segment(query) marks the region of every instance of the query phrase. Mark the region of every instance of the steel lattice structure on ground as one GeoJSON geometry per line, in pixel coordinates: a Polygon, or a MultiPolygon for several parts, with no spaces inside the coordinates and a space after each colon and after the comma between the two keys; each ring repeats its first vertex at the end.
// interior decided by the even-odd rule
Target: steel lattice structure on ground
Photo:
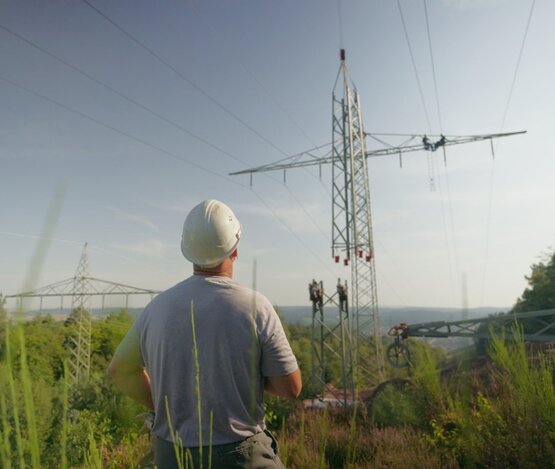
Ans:
{"type": "Polygon", "coordinates": [[[457,337],[466,337],[476,339],[486,339],[491,337],[491,328],[497,333],[502,330],[505,338],[512,339],[515,332],[511,329],[517,324],[526,322],[526,327],[522,332],[522,340],[534,342],[555,342],[555,309],[511,314],[475,319],[469,319],[449,322],[441,321],[405,325],[406,334],[410,337],[434,337],[438,338],[457,337]]]}
{"type": "Polygon", "coordinates": [[[392,327],[388,333],[393,339],[393,343],[388,346],[386,354],[390,365],[396,368],[403,368],[411,365],[410,352],[409,348],[403,341],[411,337],[436,338],[465,337],[469,340],[490,339],[494,336],[500,337],[504,340],[521,340],[528,342],[550,344],[552,350],[555,343],[555,309],[497,315],[475,319],[465,319],[457,321],[437,321],[413,324],[401,323],[392,327]]]}
{"type": "Polygon", "coordinates": [[[83,378],[89,377],[90,368],[92,319],[91,315],[92,299],[98,296],[102,301],[102,313],[104,310],[106,297],[119,296],[125,296],[125,308],[128,308],[128,300],[130,295],[150,295],[151,298],[159,292],[154,290],[140,288],[95,278],[89,275],[89,265],[87,251],[87,243],[85,243],[74,277],[38,288],[32,291],[5,296],[5,298],[13,298],[19,300],[21,311],[24,299],[38,298],[40,302],[39,313],[43,312],[43,299],[60,298],[60,312],[64,314],[64,298],[69,298],[71,302],[71,308],[75,322],[75,334],[71,336],[69,371],[73,384],[83,378]]]}
{"type": "MultiPolygon", "coordinates": [[[[446,159],[445,147],[449,146],[484,141],[525,133],[525,131],[492,134],[459,136],[447,135],[434,136],[402,135],[408,138],[400,145],[391,145],[383,142],[379,135],[365,132],[363,122],[359,94],[349,78],[345,60],[345,52],[342,48],[340,68],[333,90],[332,129],[332,142],[291,156],[278,162],[231,173],[229,175],[250,174],[251,178],[253,173],[273,171],[312,166],[332,165],[332,252],[335,260],[351,267],[351,298],[353,350],[356,379],[366,385],[374,385],[383,380],[385,376],[382,334],[380,330],[373,236],[367,161],[369,157],[398,155],[401,167],[403,153],[419,151],[434,152],[441,148],[446,159]],[[370,151],[366,150],[366,137],[370,137],[384,145],[384,148],[370,151]],[[330,148],[324,156],[317,156],[324,148],[330,148]]],[[[322,338],[313,338],[321,342],[322,338]]]]}

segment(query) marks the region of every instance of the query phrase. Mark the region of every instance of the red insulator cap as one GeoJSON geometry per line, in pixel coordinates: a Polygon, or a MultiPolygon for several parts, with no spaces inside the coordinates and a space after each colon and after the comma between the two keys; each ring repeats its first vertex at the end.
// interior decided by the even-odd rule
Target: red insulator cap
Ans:
{"type": "Polygon", "coordinates": [[[334,257],[336,263],[339,263],[340,259],[340,256],[336,255],[335,258],[334,257]]]}
{"type": "Polygon", "coordinates": [[[359,258],[362,258],[363,256],[363,251],[361,250],[359,250],[358,253],[359,258]]]}
{"type": "Polygon", "coordinates": [[[366,257],[366,261],[369,262],[370,262],[372,258],[371,255],[367,255],[366,257]]]}
{"type": "Polygon", "coordinates": [[[344,260],[344,265],[347,266],[348,266],[349,262],[349,260],[350,259],[346,258],[344,260]]]}

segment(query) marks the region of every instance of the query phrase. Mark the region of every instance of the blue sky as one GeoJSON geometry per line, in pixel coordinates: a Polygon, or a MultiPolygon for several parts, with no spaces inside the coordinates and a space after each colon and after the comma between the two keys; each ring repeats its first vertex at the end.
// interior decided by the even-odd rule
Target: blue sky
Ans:
{"type": "Polygon", "coordinates": [[[349,279],[349,270],[333,263],[330,252],[331,185],[328,168],[319,179],[317,170],[289,171],[285,187],[281,174],[256,175],[252,190],[247,176],[229,177],[227,173],[271,162],[331,140],[331,92],[339,64],[338,49],[345,46],[350,73],[361,95],[367,132],[475,134],[526,129],[528,134],[498,141],[495,161],[486,142],[448,148],[446,168],[439,153],[430,158],[422,152],[406,155],[401,170],[396,157],[375,158],[369,162],[379,300],[382,305],[461,307],[461,277],[467,274],[469,306],[510,306],[524,289],[529,266],[554,244],[555,217],[550,217],[555,167],[553,133],[555,62],[551,59],[555,46],[555,4],[547,0],[536,0],[519,65],[516,69],[533,1],[515,0],[439,0],[426,2],[439,103],[436,99],[423,1],[400,1],[425,102],[421,101],[397,1],[125,1],[89,0],[92,5],[173,67],[160,62],[83,1],[1,1],[0,6],[0,292],[11,295],[22,288],[56,188],[67,183],[62,209],[36,287],[73,276],[83,243],[87,240],[93,276],[151,289],[165,289],[192,273],[179,251],[180,228],[189,209],[204,198],[217,198],[231,205],[245,228],[235,278],[250,286],[256,258],[256,286],[277,305],[298,305],[307,303],[307,282],[316,277],[331,289],[338,277],[349,279]],[[438,189],[430,191],[428,162],[432,167],[438,189]]]}

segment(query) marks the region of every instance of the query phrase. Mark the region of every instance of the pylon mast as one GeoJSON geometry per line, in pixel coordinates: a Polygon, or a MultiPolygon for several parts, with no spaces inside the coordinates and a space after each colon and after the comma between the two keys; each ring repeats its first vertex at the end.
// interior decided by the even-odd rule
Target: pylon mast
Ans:
{"type": "Polygon", "coordinates": [[[374,259],[373,236],[364,128],[359,93],[350,81],[345,61],[345,52],[342,48],[340,68],[332,97],[332,255],[336,262],[342,260],[345,265],[351,267],[351,310],[354,321],[354,359],[358,372],[365,371],[364,381],[376,384],[384,380],[384,358],[382,353],[374,259]],[[371,356],[360,356],[362,348],[358,346],[363,337],[370,337],[368,344],[371,356]]]}
{"type": "Polygon", "coordinates": [[[87,243],[85,243],[83,249],[73,281],[72,313],[76,319],[75,326],[76,330],[75,334],[71,336],[71,353],[69,365],[69,371],[73,384],[84,378],[88,378],[90,371],[91,343],[92,322],[90,311],[88,311],[88,302],[89,298],[88,294],[89,265],[87,251],[87,243]]]}
{"type": "Polygon", "coordinates": [[[382,381],[385,377],[382,335],[380,331],[371,210],[367,158],[372,157],[396,155],[402,167],[402,153],[421,151],[434,152],[441,148],[446,162],[445,147],[473,142],[490,140],[525,133],[525,131],[492,134],[459,136],[433,135],[395,135],[407,137],[401,145],[396,146],[384,143],[380,135],[365,132],[364,128],[359,94],[349,77],[345,59],[345,51],[341,48],[339,69],[332,96],[332,142],[291,156],[277,162],[231,173],[230,175],[249,174],[272,171],[328,164],[332,164],[332,256],[336,262],[342,262],[351,269],[351,305],[354,346],[353,352],[356,369],[357,384],[374,385],[382,381]],[[368,136],[383,144],[384,148],[367,152],[365,140],[368,136]],[[326,146],[328,150],[324,156],[318,156],[326,146]]]}

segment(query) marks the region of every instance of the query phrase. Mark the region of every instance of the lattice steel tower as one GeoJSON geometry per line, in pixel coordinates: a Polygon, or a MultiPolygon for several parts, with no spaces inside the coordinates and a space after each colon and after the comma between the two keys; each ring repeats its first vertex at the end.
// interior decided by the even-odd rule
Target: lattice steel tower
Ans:
{"type": "Polygon", "coordinates": [[[343,255],[343,263],[351,266],[351,279],[352,295],[351,312],[355,321],[354,348],[354,359],[359,373],[364,372],[366,380],[374,384],[384,380],[384,361],[379,324],[378,302],[375,270],[370,197],[364,128],[359,94],[349,78],[345,61],[345,52],[342,48],[340,68],[334,87],[332,101],[332,255],[337,263],[343,255]],[[370,350],[371,357],[360,356],[363,348],[358,346],[363,337],[370,337],[366,351],[370,350]]]}
{"type": "Polygon", "coordinates": [[[74,384],[84,378],[88,378],[90,371],[91,343],[92,320],[88,306],[89,294],[88,296],[89,267],[87,251],[87,243],[85,243],[73,281],[72,315],[75,319],[75,333],[71,337],[69,371],[71,379],[74,384]]]}
{"type": "MultiPolygon", "coordinates": [[[[367,159],[371,157],[388,156],[398,156],[402,168],[402,154],[420,151],[434,152],[441,148],[446,163],[446,147],[481,141],[490,141],[493,156],[493,139],[521,134],[526,131],[477,135],[395,135],[407,138],[399,145],[386,143],[375,134],[365,132],[362,117],[360,97],[348,74],[345,59],[345,50],[340,51],[340,67],[334,86],[332,102],[332,138],[331,149],[325,156],[321,156],[321,150],[329,145],[324,145],[293,155],[281,161],[231,173],[231,175],[250,174],[262,172],[273,171],[312,166],[332,165],[332,255],[336,262],[342,262],[351,269],[351,295],[350,312],[356,384],[365,386],[379,384],[385,377],[382,337],[379,324],[378,304],[367,159]],[[384,145],[382,149],[367,151],[366,140],[367,135],[384,145]]],[[[313,341],[322,342],[321,338],[313,336],[313,341]]],[[[317,344],[313,344],[316,350],[322,348],[317,344]]],[[[346,345],[342,340],[341,347],[346,345]]]]}

